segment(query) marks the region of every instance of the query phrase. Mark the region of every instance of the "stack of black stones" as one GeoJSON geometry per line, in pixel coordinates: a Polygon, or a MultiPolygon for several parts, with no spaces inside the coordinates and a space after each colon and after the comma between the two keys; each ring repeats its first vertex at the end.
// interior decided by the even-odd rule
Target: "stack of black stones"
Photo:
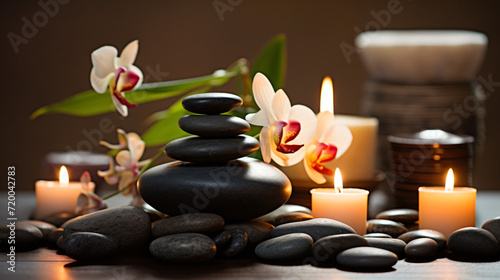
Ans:
{"type": "Polygon", "coordinates": [[[151,168],[140,177],[138,184],[139,191],[144,200],[156,209],[168,215],[177,215],[198,212],[213,213],[222,216],[226,222],[243,221],[258,217],[274,210],[284,204],[291,195],[291,185],[289,180],[279,169],[255,159],[246,157],[259,149],[259,141],[253,137],[241,134],[248,131],[250,127],[246,121],[235,116],[220,115],[242,106],[242,99],[237,95],[226,93],[205,93],[185,97],[182,103],[185,109],[193,113],[205,115],[185,115],[179,121],[180,128],[187,132],[195,135],[174,140],[166,145],[165,153],[176,161],[151,168]]]}

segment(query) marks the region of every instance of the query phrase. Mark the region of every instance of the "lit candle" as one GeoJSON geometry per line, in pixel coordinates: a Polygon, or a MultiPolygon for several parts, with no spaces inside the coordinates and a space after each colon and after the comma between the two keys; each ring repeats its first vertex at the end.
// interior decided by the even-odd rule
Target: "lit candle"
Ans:
{"type": "MultiPolygon", "coordinates": [[[[346,125],[351,131],[353,138],[351,145],[347,151],[339,158],[325,164],[326,167],[332,170],[339,167],[343,172],[343,178],[347,185],[359,185],[359,182],[372,182],[375,178],[375,165],[378,131],[378,121],[376,118],[347,115],[335,115],[334,120],[335,124],[346,125]]],[[[321,90],[320,107],[320,111],[329,111],[334,114],[334,95],[333,84],[330,77],[325,77],[323,81],[321,90]]],[[[279,167],[289,178],[294,185],[306,185],[311,182],[301,163],[290,167],[279,167]]],[[[333,184],[333,178],[327,176],[327,183],[333,184]]]]}
{"type": "Polygon", "coordinates": [[[344,223],[352,227],[358,234],[362,235],[366,233],[367,211],[367,204],[369,191],[361,189],[351,188],[343,188],[343,180],[339,169],[337,167],[334,177],[334,188],[317,188],[311,190],[312,208],[312,215],[316,218],[330,218],[344,223]]]}
{"type": "MultiPolygon", "coordinates": [[[[44,180],[37,181],[35,186],[36,192],[36,203],[35,218],[40,219],[59,212],[74,212],[76,207],[77,198],[82,191],[82,184],[79,182],[70,182],[68,172],[65,166],[62,166],[59,174],[59,181],[42,181],[44,180]]],[[[89,190],[93,191],[95,187],[94,182],[89,182],[89,190]]]]}
{"type": "Polygon", "coordinates": [[[453,232],[464,227],[471,227],[475,226],[475,213],[476,189],[467,187],[454,187],[454,178],[452,168],[447,174],[445,187],[419,187],[419,227],[422,229],[431,229],[439,231],[448,237],[453,232]]]}

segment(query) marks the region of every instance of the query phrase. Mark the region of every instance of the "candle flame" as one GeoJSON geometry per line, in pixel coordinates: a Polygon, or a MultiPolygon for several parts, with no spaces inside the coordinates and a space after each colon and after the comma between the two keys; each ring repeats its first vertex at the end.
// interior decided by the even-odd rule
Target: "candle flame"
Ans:
{"type": "Polygon", "coordinates": [[[338,193],[342,193],[343,191],[343,182],[340,170],[338,169],[340,168],[336,168],[334,178],[334,185],[335,189],[338,193]]]}
{"type": "Polygon", "coordinates": [[[334,95],[333,84],[332,79],[328,76],[326,76],[323,80],[322,84],[320,100],[320,112],[324,111],[328,111],[332,113],[333,115],[334,111],[334,100],[333,93],[334,95]]]}
{"type": "Polygon", "coordinates": [[[451,168],[450,168],[447,174],[445,187],[445,191],[453,191],[454,185],[454,174],[451,168]]]}
{"type": "Polygon", "coordinates": [[[63,165],[64,166],[61,166],[59,174],[59,181],[61,185],[68,185],[69,183],[69,176],[67,168],[63,165]]]}

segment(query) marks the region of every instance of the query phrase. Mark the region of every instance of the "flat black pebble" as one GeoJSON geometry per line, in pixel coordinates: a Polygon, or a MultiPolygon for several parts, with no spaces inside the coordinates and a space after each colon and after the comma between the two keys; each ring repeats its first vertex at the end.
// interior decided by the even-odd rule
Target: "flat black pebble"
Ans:
{"type": "Polygon", "coordinates": [[[222,249],[226,248],[229,243],[231,239],[231,234],[229,230],[223,230],[214,236],[213,239],[216,245],[218,252],[221,248],[222,249]]]}
{"type": "Polygon", "coordinates": [[[271,236],[275,237],[291,233],[305,233],[309,235],[316,241],[323,237],[331,235],[350,233],[355,233],[354,229],[347,225],[341,222],[335,220],[324,218],[316,218],[309,220],[289,223],[278,226],[271,232],[271,236]]]}
{"type": "Polygon", "coordinates": [[[201,114],[219,114],[233,110],[239,107],[243,104],[243,100],[238,96],[234,94],[224,93],[204,93],[200,94],[197,94],[185,97],[182,101],[182,104],[185,109],[191,112],[201,114]]]}
{"type": "Polygon", "coordinates": [[[258,150],[260,146],[259,141],[253,137],[245,135],[241,135],[233,137],[221,139],[203,138],[196,136],[185,137],[171,141],[165,147],[165,153],[170,157],[174,159],[190,162],[224,162],[246,156],[258,150]]]}
{"type": "Polygon", "coordinates": [[[197,233],[182,233],[180,234],[169,235],[158,238],[151,242],[149,249],[152,255],[157,258],[166,262],[187,264],[192,263],[199,263],[206,262],[214,258],[217,250],[213,240],[207,236],[197,233]]]}
{"type": "Polygon", "coordinates": [[[210,213],[194,213],[190,214],[187,214],[165,218],[157,221],[153,223],[151,232],[153,237],[155,238],[167,235],[181,233],[200,233],[207,234],[215,232],[221,229],[224,225],[224,219],[218,215],[210,213]]]}
{"type": "Polygon", "coordinates": [[[0,226],[0,243],[2,247],[6,247],[10,246],[9,241],[10,236],[15,236],[15,243],[16,249],[21,251],[30,250],[34,249],[41,245],[44,238],[43,233],[35,226],[31,224],[23,223],[18,223],[13,225],[5,224],[0,226]],[[11,231],[14,230],[14,232],[11,231]]]}
{"type": "Polygon", "coordinates": [[[368,238],[391,238],[393,237],[389,235],[384,233],[370,233],[363,235],[363,237],[368,238]]]}
{"type": "Polygon", "coordinates": [[[248,242],[248,236],[246,232],[241,229],[237,228],[234,228],[230,230],[231,239],[229,244],[226,249],[222,252],[222,255],[226,257],[232,257],[236,256],[242,252],[244,251],[247,246],[248,242]]]}
{"type": "Polygon", "coordinates": [[[432,239],[428,238],[420,238],[413,240],[407,244],[404,251],[406,255],[407,259],[421,260],[425,260],[432,259],[436,254],[439,248],[437,242],[432,239]]]}
{"type": "Polygon", "coordinates": [[[376,215],[376,219],[385,219],[394,221],[399,222],[404,224],[408,224],[413,223],[418,220],[419,216],[419,214],[417,210],[411,209],[390,209],[392,210],[387,210],[380,213],[376,215]]]}
{"type": "Polygon", "coordinates": [[[204,137],[212,138],[217,137],[231,137],[246,133],[250,128],[249,123],[239,117],[226,115],[187,115],[180,118],[178,122],[181,129],[188,133],[204,137]]]}
{"type": "Polygon", "coordinates": [[[52,231],[53,230],[57,228],[52,224],[46,222],[35,220],[28,220],[26,221],[22,221],[17,223],[17,225],[25,224],[32,225],[38,228],[42,233],[45,240],[49,240],[49,235],[52,231]]]}
{"type": "Polygon", "coordinates": [[[466,227],[458,230],[452,233],[449,238],[447,244],[448,248],[455,254],[462,256],[471,257],[490,257],[495,255],[500,252],[500,246],[498,241],[492,233],[484,229],[472,227],[466,227]]]}
{"type": "Polygon", "coordinates": [[[65,222],[74,218],[78,216],[78,215],[72,212],[59,212],[61,213],[56,213],[43,218],[42,221],[52,224],[57,227],[61,227],[65,222]]]}
{"type": "Polygon", "coordinates": [[[64,238],[64,252],[70,257],[76,260],[94,260],[105,259],[117,254],[119,251],[119,245],[117,240],[111,237],[102,234],[89,232],[77,232],[79,233],[74,233],[64,238]]]}
{"type": "Polygon", "coordinates": [[[255,249],[255,253],[258,257],[266,260],[277,261],[286,261],[299,260],[307,256],[310,251],[313,242],[312,238],[308,235],[303,233],[293,233],[269,239],[259,244],[255,249]]]}
{"type": "Polygon", "coordinates": [[[390,251],[396,254],[400,260],[401,259],[404,258],[405,254],[405,247],[407,244],[403,241],[399,239],[391,238],[376,238],[368,237],[364,239],[366,239],[372,248],[373,247],[383,249],[390,251]]]}
{"type": "Polygon", "coordinates": [[[393,237],[397,237],[402,234],[408,232],[408,228],[407,230],[402,224],[395,222],[391,220],[381,219],[373,219],[368,221],[367,222],[367,230],[366,228],[367,233],[383,233],[391,235],[393,237]]]}
{"type": "Polygon", "coordinates": [[[397,238],[407,243],[408,243],[415,239],[422,238],[430,238],[437,242],[438,245],[440,249],[442,249],[446,248],[446,245],[447,239],[445,235],[435,230],[423,229],[419,230],[417,230],[408,232],[401,235],[397,238]]]}
{"type": "Polygon", "coordinates": [[[263,241],[269,239],[272,231],[275,227],[269,223],[256,221],[247,221],[249,222],[236,223],[227,225],[223,228],[226,230],[232,230],[236,228],[240,229],[246,232],[248,236],[248,241],[249,245],[253,247],[257,245],[263,241]]]}
{"type": "Polygon", "coordinates": [[[274,224],[276,226],[288,223],[293,222],[303,221],[313,219],[312,215],[300,212],[294,212],[290,213],[282,214],[275,219],[274,224]]]}
{"type": "Polygon", "coordinates": [[[482,225],[482,228],[489,231],[490,232],[496,237],[499,242],[500,242],[500,217],[496,217],[496,218],[489,220],[482,225]]]}
{"type": "Polygon", "coordinates": [[[345,267],[349,268],[353,270],[360,270],[373,269],[375,270],[388,269],[397,263],[398,257],[393,253],[389,251],[382,249],[370,247],[358,247],[354,248],[348,249],[338,254],[336,259],[339,264],[345,267]]]}
{"type": "Polygon", "coordinates": [[[347,249],[356,247],[369,246],[369,244],[365,238],[356,234],[338,234],[324,237],[316,241],[313,245],[311,251],[311,255],[317,262],[318,266],[330,265],[334,263],[338,254],[343,251],[347,249]]]}

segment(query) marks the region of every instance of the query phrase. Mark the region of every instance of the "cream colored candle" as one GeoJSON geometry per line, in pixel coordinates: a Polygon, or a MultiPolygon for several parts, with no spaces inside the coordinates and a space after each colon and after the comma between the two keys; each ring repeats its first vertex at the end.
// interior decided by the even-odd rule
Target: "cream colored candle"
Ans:
{"type": "Polygon", "coordinates": [[[419,187],[419,225],[420,229],[431,229],[439,231],[448,237],[453,232],[464,227],[475,227],[475,206],[477,189],[468,187],[453,187],[453,173],[450,168],[447,177],[445,187],[419,187]]]}
{"type": "Polygon", "coordinates": [[[312,208],[311,206],[313,218],[328,218],[342,222],[352,227],[356,232],[358,234],[362,235],[366,233],[367,211],[368,196],[369,191],[361,189],[351,188],[343,188],[342,179],[338,168],[335,173],[335,188],[317,188],[311,190],[312,208]]]}
{"type": "MultiPolygon", "coordinates": [[[[55,213],[64,212],[73,212],[75,211],[77,199],[82,191],[82,184],[79,182],[69,182],[69,176],[66,167],[62,165],[60,172],[59,181],[45,181],[41,180],[36,182],[35,186],[36,192],[36,202],[35,219],[41,219],[55,213]]],[[[92,181],[89,184],[89,190],[94,192],[95,185],[92,181]]]]}

